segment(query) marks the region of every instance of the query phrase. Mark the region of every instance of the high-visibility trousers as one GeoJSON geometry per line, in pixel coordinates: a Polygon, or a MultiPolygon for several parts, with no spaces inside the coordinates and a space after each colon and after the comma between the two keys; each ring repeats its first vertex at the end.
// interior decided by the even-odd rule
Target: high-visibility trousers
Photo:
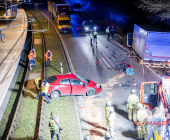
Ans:
{"type": "Polygon", "coordinates": [[[145,137],[146,131],[146,126],[144,125],[139,125],[138,127],[137,125],[138,137],[139,139],[143,139],[141,138],[145,137]]]}
{"type": "Polygon", "coordinates": [[[133,121],[136,122],[137,120],[137,108],[133,108],[135,109],[128,109],[128,119],[133,121]]]}

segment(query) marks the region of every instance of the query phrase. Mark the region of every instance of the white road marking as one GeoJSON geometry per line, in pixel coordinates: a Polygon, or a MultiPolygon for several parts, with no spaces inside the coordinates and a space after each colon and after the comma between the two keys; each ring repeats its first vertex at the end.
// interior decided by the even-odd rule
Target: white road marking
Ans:
{"type": "Polygon", "coordinates": [[[152,70],[152,69],[147,66],[150,70],[160,78],[162,77],[157,74],[156,73],[156,72],[152,70]]]}
{"type": "Polygon", "coordinates": [[[85,40],[90,43],[88,39],[85,40]]]}
{"type": "Polygon", "coordinates": [[[108,67],[110,67],[110,66],[102,56],[103,61],[105,62],[108,67]]]}

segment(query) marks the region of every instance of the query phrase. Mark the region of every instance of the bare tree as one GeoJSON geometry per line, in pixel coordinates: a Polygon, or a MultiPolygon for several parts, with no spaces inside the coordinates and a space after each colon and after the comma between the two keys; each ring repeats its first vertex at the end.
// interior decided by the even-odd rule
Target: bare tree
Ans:
{"type": "Polygon", "coordinates": [[[155,18],[155,20],[166,20],[170,18],[170,0],[140,0],[135,4],[138,4],[138,7],[143,9],[145,11],[151,13],[153,18],[155,18]]]}

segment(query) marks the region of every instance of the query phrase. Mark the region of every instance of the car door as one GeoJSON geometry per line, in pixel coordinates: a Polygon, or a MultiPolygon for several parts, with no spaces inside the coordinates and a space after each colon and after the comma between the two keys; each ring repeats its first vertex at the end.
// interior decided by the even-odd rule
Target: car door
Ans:
{"type": "Polygon", "coordinates": [[[71,95],[82,95],[86,93],[86,90],[87,86],[85,86],[85,83],[76,79],[70,79],[71,87],[71,95]]]}
{"type": "Polygon", "coordinates": [[[60,90],[62,96],[63,95],[70,95],[71,91],[71,89],[70,80],[68,79],[62,79],[59,83],[58,87],[59,85],[58,89],[60,90]]]}
{"type": "Polygon", "coordinates": [[[158,95],[159,89],[158,82],[143,82],[141,85],[141,89],[140,102],[143,104],[149,105],[147,106],[151,109],[153,109],[158,106],[158,95]]]}

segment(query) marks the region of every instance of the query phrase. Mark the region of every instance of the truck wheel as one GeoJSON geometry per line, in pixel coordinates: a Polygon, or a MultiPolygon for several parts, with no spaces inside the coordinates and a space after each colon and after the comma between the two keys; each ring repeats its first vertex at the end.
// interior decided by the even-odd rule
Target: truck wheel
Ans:
{"type": "Polygon", "coordinates": [[[58,92],[60,91],[53,91],[51,94],[51,99],[55,99],[59,98],[60,93],[58,92]]]}
{"type": "Polygon", "coordinates": [[[91,96],[96,94],[96,93],[95,89],[91,88],[86,91],[87,96],[91,96]]]}

